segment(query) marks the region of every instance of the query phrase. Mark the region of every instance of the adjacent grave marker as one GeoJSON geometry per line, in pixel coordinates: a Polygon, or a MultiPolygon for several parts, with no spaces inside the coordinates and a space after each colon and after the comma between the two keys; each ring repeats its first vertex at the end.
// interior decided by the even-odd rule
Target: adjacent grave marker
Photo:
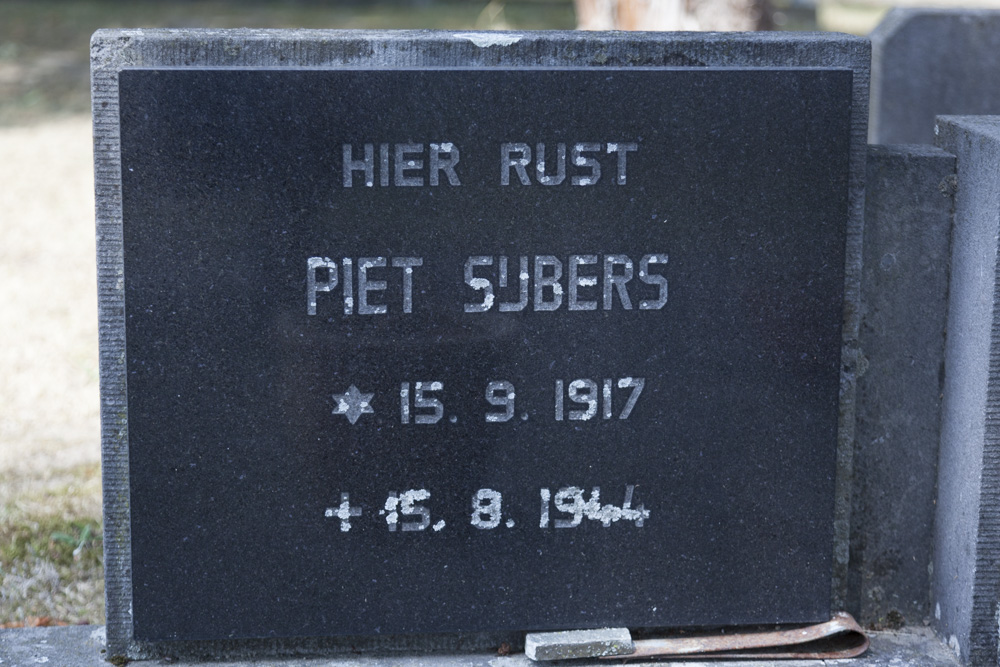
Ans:
{"type": "Polygon", "coordinates": [[[931,146],[869,146],[861,314],[859,346],[865,370],[858,380],[857,439],[851,568],[856,577],[849,608],[864,625],[886,625],[903,618],[913,625],[931,616],[930,582],[934,568],[933,540],[941,416],[942,388],[948,302],[948,264],[957,179],[954,156],[931,146]]]}
{"type": "Polygon", "coordinates": [[[819,621],[829,618],[838,456],[842,342],[857,326],[844,316],[845,285],[854,290],[865,109],[866,55],[862,40],[819,36],[703,38],[533,35],[477,47],[475,40],[444,34],[165,33],[111,32],[94,40],[102,246],[102,347],[108,523],[126,542],[109,544],[109,642],[137,652],[135,641],[702,625],[819,621]],[[189,45],[205,47],[189,66],[189,45]]]}
{"type": "Polygon", "coordinates": [[[939,115],[1000,114],[1000,59],[1000,10],[898,8],[891,11],[886,18],[871,34],[873,56],[870,141],[879,144],[934,144],[934,118],[939,115]]]}
{"type": "Polygon", "coordinates": [[[939,118],[936,125],[939,146],[957,156],[957,173],[960,186],[956,194],[952,239],[945,361],[936,514],[934,523],[935,559],[932,584],[935,625],[961,657],[974,665],[994,663],[998,658],[997,617],[1000,594],[1000,436],[998,428],[997,394],[1000,389],[1000,368],[997,348],[1000,308],[997,243],[1000,221],[1000,116],[939,118]]]}

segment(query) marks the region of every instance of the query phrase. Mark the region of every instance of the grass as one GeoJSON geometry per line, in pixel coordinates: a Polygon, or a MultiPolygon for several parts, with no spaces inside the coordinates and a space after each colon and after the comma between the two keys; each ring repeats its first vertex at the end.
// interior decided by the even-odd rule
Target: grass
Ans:
{"type": "Polygon", "coordinates": [[[99,522],[89,519],[69,519],[62,517],[43,517],[38,520],[11,524],[0,531],[0,562],[0,567],[12,567],[15,561],[25,561],[36,558],[46,560],[58,567],[87,569],[101,566],[102,561],[100,553],[102,546],[101,528],[99,522]]]}
{"type": "Polygon", "coordinates": [[[0,481],[0,498],[4,499],[0,509],[0,625],[30,625],[64,623],[102,623],[104,619],[103,588],[103,547],[99,508],[100,478],[98,465],[87,465],[46,476],[14,480],[8,477],[0,481]]]}
{"type": "Polygon", "coordinates": [[[100,523],[93,519],[67,519],[60,517],[44,517],[38,519],[15,522],[0,531],[0,540],[4,545],[0,550],[0,600],[5,611],[2,624],[29,625],[51,623],[103,623],[103,605],[100,600],[103,590],[103,561],[100,523]]]}

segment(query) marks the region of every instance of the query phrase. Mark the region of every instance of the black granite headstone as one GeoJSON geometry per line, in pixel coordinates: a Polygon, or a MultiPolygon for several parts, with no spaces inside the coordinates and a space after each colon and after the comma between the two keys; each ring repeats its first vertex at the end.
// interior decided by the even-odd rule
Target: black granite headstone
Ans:
{"type": "Polygon", "coordinates": [[[148,640],[803,622],[829,618],[852,83],[849,68],[689,69],[148,69],[120,72],[121,166],[134,638],[148,640]]]}

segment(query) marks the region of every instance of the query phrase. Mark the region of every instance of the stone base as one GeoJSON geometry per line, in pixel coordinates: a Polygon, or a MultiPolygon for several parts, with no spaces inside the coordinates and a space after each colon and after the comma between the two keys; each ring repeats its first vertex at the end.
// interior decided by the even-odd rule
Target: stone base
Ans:
{"type": "MultiPolygon", "coordinates": [[[[0,667],[44,664],[65,667],[107,667],[104,657],[104,626],[73,626],[63,627],[0,630],[0,667]]],[[[928,628],[908,628],[898,632],[873,633],[870,651],[858,659],[830,661],[703,661],[670,664],[676,667],[818,667],[837,665],[848,667],[888,667],[896,665],[911,667],[959,667],[959,660],[928,628]]],[[[177,661],[168,663],[173,667],[194,667],[209,664],[213,667],[261,667],[273,665],[284,667],[471,667],[523,667],[545,663],[535,663],[522,654],[500,657],[495,654],[442,654],[424,655],[402,654],[358,655],[351,654],[331,657],[298,657],[254,659],[221,662],[177,661]]],[[[565,663],[572,665],[608,665],[605,661],[588,660],[565,663]]],[[[132,662],[135,666],[165,664],[157,660],[132,662]]],[[[636,667],[661,665],[665,663],[628,663],[636,667]]]]}

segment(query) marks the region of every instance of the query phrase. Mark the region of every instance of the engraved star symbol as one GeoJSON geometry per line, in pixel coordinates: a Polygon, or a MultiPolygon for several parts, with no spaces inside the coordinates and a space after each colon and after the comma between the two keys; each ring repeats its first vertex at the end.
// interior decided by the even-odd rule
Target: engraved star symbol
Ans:
{"type": "Polygon", "coordinates": [[[371,404],[374,393],[363,394],[356,386],[352,384],[346,393],[340,394],[335,394],[332,396],[337,402],[337,406],[332,413],[335,415],[345,415],[352,425],[356,423],[362,414],[375,414],[371,404]]]}

